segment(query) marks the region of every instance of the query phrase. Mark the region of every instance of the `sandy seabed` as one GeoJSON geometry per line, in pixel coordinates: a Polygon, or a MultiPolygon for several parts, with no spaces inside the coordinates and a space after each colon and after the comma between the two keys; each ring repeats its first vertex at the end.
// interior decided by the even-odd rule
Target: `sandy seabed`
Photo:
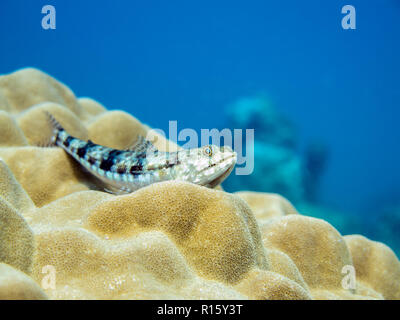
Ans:
{"type": "MultiPolygon", "coordinates": [[[[123,149],[135,142],[139,134],[145,136],[150,128],[123,111],[108,111],[99,103],[89,98],[77,98],[68,87],[39,70],[28,68],[0,77],[0,299],[400,299],[400,263],[393,251],[384,244],[372,241],[360,235],[343,236],[327,222],[298,213],[291,203],[279,195],[246,191],[231,194],[218,189],[210,189],[188,183],[173,181],[154,184],[127,195],[112,195],[100,190],[89,175],[60,148],[42,148],[36,146],[49,138],[51,131],[43,111],[50,111],[71,135],[113,148],[123,149]]],[[[157,147],[171,150],[177,146],[160,138],[157,147]]]]}

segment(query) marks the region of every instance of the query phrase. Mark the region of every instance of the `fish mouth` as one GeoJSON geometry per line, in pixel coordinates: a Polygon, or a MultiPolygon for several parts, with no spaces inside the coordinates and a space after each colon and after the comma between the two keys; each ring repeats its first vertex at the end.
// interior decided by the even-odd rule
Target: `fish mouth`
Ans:
{"type": "Polygon", "coordinates": [[[223,174],[219,176],[215,179],[207,184],[208,187],[213,188],[218,185],[222,182],[229,176],[236,164],[236,160],[223,174]]]}

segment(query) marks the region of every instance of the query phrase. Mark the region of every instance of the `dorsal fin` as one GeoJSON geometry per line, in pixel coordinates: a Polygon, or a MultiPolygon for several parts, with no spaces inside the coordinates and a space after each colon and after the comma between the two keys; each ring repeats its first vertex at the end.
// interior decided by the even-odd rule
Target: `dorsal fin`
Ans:
{"type": "Polygon", "coordinates": [[[146,140],[143,136],[139,135],[137,140],[135,144],[131,147],[126,150],[133,151],[139,153],[154,153],[158,152],[158,150],[150,141],[146,140]]]}
{"type": "Polygon", "coordinates": [[[52,130],[52,134],[45,140],[41,141],[36,144],[39,147],[54,147],[56,146],[56,142],[57,136],[59,131],[64,131],[64,129],[51,113],[46,110],[44,112],[46,116],[47,120],[50,125],[52,130]]]}
{"type": "Polygon", "coordinates": [[[64,130],[64,129],[51,113],[46,110],[44,111],[47,117],[48,122],[51,124],[53,130],[57,130],[59,131],[64,130]]]}

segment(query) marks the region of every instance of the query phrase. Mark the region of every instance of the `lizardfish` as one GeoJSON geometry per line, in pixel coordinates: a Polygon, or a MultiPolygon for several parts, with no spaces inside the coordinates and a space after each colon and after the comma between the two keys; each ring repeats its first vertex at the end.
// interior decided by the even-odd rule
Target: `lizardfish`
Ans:
{"type": "Polygon", "coordinates": [[[52,128],[51,144],[62,148],[92,174],[99,179],[106,185],[105,190],[115,194],[126,194],[156,182],[171,180],[185,181],[212,188],[221,183],[232,172],[237,160],[237,154],[228,146],[220,147],[213,145],[209,145],[199,148],[181,150],[174,152],[161,152],[152,143],[141,136],[133,147],[125,150],[118,150],[96,144],[89,140],[84,141],[70,135],[50,113],[46,111],[47,118],[52,128]]]}

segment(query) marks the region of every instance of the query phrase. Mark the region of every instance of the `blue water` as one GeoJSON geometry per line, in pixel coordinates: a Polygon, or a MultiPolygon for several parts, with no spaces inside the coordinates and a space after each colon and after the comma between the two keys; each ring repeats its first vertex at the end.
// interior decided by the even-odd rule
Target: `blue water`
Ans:
{"type": "Polygon", "coordinates": [[[267,94],[279,110],[294,122],[298,130],[299,153],[309,141],[317,139],[325,142],[329,149],[330,158],[320,186],[320,202],[337,209],[360,214],[360,222],[369,213],[367,209],[383,201],[400,203],[400,128],[400,2],[396,0],[306,1],[224,1],[121,1],[1,0],[0,5],[0,73],[7,73],[26,66],[37,67],[64,82],[79,96],[90,96],[111,109],[124,109],[149,125],[167,130],[169,120],[178,120],[178,128],[221,128],[225,126],[225,108],[242,97],[263,94],[267,94]],[[357,9],[356,30],[343,30],[341,26],[341,7],[349,3],[357,9]],[[51,3],[56,9],[56,30],[44,30],[41,26],[41,7],[51,3]]]}

